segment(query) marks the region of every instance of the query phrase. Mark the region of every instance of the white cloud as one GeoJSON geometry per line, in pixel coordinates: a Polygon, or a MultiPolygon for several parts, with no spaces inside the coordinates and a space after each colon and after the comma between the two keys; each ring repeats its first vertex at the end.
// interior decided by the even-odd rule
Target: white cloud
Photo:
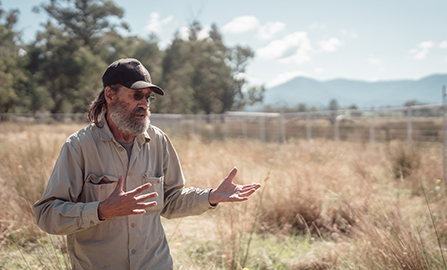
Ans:
{"type": "Polygon", "coordinates": [[[277,21],[275,22],[268,22],[262,25],[257,17],[253,16],[241,16],[235,18],[231,21],[223,26],[222,29],[223,32],[233,34],[240,34],[245,33],[251,31],[257,31],[257,38],[261,40],[267,40],[272,38],[275,34],[284,30],[286,25],[282,22],[277,21]]]}
{"type": "Polygon", "coordinates": [[[434,43],[431,41],[424,41],[426,42],[421,42],[419,45],[419,47],[425,49],[426,47],[426,49],[430,48],[434,46],[434,43]]]}
{"type": "MultiPolygon", "coordinates": [[[[178,37],[181,39],[186,41],[189,40],[190,32],[190,28],[185,26],[182,26],[178,31],[178,37]]],[[[210,25],[206,25],[198,34],[197,39],[200,40],[208,39],[210,37],[209,34],[210,30],[211,32],[211,27],[210,25]]]]}
{"type": "Polygon", "coordinates": [[[429,51],[430,47],[431,48],[435,45],[434,42],[430,41],[426,41],[419,43],[417,46],[417,48],[414,48],[408,51],[412,54],[412,55],[414,59],[424,59],[427,55],[429,51]]]}
{"type": "Polygon", "coordinates": [[[297,63],[302,63],[310,60],[310,54],[314,51],[307,36],[307,32],[296,32],[286,36],[280,40],[275,40],[271,42],[266,46],[257,50],[256,55],[265,60],[272,60],[277,59],[283,63],[288,63],[292,62],[297,63]]]}
{"type": "Polygon", "coordinates": [[[171,46],[172,42],[172,40],[170,39],[166,39],[168,40],[160,41],[158,44],[159,48],[163,50],[164,50],[168,47],[171,46]]]}
{"type": "Polygon", "coordinates": [[[447,41],[442,41],[440,45],[438,46],[441,48],[447,48],[447,41]]]}
{"type": "Polygon", "coordinates": [[[160,33],[162,29],[162,26],[169,23],[173,20],[173,16],[169,16],[163,19],[160,19],[160,14],[159,14],[156,12],[152,12],[149,16],[149,20],[147,26],[146,24],[145,30],[149,32],[160,33]]]}
{"type": "Polygon", "coordinates": [[[260,24],[259,20],[254,16],[240,16],[242,17],[237,17],[235,18],[230,22],[226,24],[222,27],[223,32],[229,33],[236,34],[244,33],[258,28],[260,24]]]}
{"type": "Polygon", "coordinates": [[[367,60],[370,63],[374,65],[380,65],[384,62],[382,60],[378,58],[373,56],[374,55],[370,55],[367,60]]]}
{"type": "Polygon", "coordinates": [[[324,41],[319,42],[320,48],[324,51],[329,52],[333,52],[337,50],[337,48],[343,44],[339,39],[333,37],[329,39],[324,41]]]}
{"type": "Polygon", "coordinates": [[[238,80],[246,79],[247,78],[247,74],[242,72],[238,73],[233,76],[233,79],[238,80]]]}
{"type": "Polygon", "coordinates": [[[190,32],[188,27],[185,26],[181,27],[178,31],[178,36],[183,40],[189,40],[189,34],[190,32]]]}
{"type": "Polygon", "coordinates": [[[210,25],[206,25],[199,33],[198,35],[198,39],[201,40],[206,39],[210,37],[209,34],[210,30],[211,32],[211,27],[210,25]]]}
{"type": "Polygon", "coordinates": [[[295,78],[299,76],[306,77],[310,77],[309,74],[299,71],[295,71],[293,72],[287,72],[280,74],[276,76],[266,84],[266,88],[271,88],[278,85],[282,84],[295,78]]]}
{"type": "Polygon", "coordinates": [[[315,68],[314,71],[316,73],[323,73],[325,70],[322,68],[315,68]]]}
{"type": "Polygon", "coordinates": [[[281,22],[267,22],[267,23],[259,27],[257,37],[262,40],[266,40],[271,39],[274,35],[275,34],[285,29],[285,24],[281,22]]]}

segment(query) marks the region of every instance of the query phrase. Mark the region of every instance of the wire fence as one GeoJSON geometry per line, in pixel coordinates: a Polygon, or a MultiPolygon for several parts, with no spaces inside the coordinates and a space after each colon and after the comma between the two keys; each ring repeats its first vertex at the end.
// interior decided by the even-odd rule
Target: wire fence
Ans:
{"type": "MultiPolygon", "coordinates": [[[[159,127],[171,136],[183,135],[192,136],[198,136],[204,140],[236,138],[284,143],[300,140],[307,140],[324,139],[337,141],[348,141],[369,143],[373,151],[376,143],[397,140],[406,141],[409,150],[416,143],[438,143],[443,149],[443,179],[446,180],[447,154],[447,110],[445,90],[444,88],[443,104],[437,104],[363,110],[344,109],[329,111],[317,111],[286,113],[242,112],[228,112],[224,114],[196,115],[164,114],[152,114],[150,118],[153,125],[159,127]]],[[[9,113],[0,115],[0,122],[7,122],[35,124],[74,123],[89,123],[86,114],[30,114],[9,113]]]]}
{"type": "MultiPolygon", "coordinates": [[[[425,105],[364,110],[356,110],[342,109],[334,111],[320,111],[285,113],[242,112],[228,112],[224,114],[196,115],[164,114],[151,114],[151,123],[173,136],[181,134],[192,134],[207,139],[221,139],[232,138],[255,139],[265,142],[277,142],[284,143],[288,141],[299,140],[326,139],[338,141],[346,141],[369,142],[373,147],[376,142],[384,142],[394,140],[405,140],[410,148],[414,142],[444,142],[445,124],[445,106],[441,104],[435,105],[425,105]]],[[[89,123],[85,114],[27,114],[9,113],[0,115],[0,121],[23,123],[37,123],[41,124],[64,123],[89,123]]]]}
{"type": "Polygon", "coordinates": [[[279,142],[284,143],[291,140],[308,139],[327,139],[334,140],[370,142],[373,147],[376,142],[396,140],[406,140],[409,148],[415,142],[443,142],[443,131],[445,112],[444,105],[434,105],[414,106],[394,108],[363,110],[352,110],[320,111],[296,113],[271,113],[229,112],[225,114],[213,115],[164,115],[152,114],[151,119],[153,124],[167,131],[171,134],[190,133],[207,138],[216,138],[220,139],[233,138],[258,139],[264,142],[279,142]]]}

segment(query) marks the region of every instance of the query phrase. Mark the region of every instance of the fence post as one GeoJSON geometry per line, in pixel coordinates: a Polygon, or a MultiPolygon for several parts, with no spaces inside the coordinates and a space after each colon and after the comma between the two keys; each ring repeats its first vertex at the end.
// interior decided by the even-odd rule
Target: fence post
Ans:
{"type": "Polygon", "coordinates": [[[334,138],[336,143],[338,144],[339,140],[339,118],[336,116],[334,119],[334,137],[336,138],[334,138]]]}
{"type": "Polygon", "coordinates": [[[443,89],[443,137],[443,181],[444,185],[446,185],[447,171],[446,173],[447,167],[447,152],[446,154],[447,146],[447,117],[446,115],[447,111],[446,92],[446,87],[444,84],[443,89]]]}
{"type": "Polygon", "coordinates": [[[199,137],[201,138],[202,136],[202,125],[201,116],[197,114],[195,117],[195,127],[199,137]]]}
{"type": "Polygon", "coordinates": [[[306,117],[306,131],[307,139],[309,142],[312,138],[312,128],[311,115],[310,111],[308,111],[306,117]]]}
{"type": "Polygon", "coordinates": [[[189,117],[190,127],[189,125],[190,129],[190,135],[193,136],[195,132],[196,128],[195,123],[195,117],[194,115],[189,117]]]}
{"type": "Polygon", "coordinates": [[[285,118],[283,110],[281,110],[279,118],[280,122],[280,141],[281,143],[285,143],[286,141],[286,133],[285,118]]]}
{"type": "Polygon", "coordinates": [[[412,107],[410,104],[407,109],[408,114],[407,131],[407,146],[408,150],[411,150],[412,146],[412,107]]]}
{"type": "Polygon", "coordinates": [[[178,117],[177,133],[178,134],[183,134],[184,124],[184,115],[182,114],[181,113],[179,119],[178,117]]]}
{"type": "Polygon", "coordinates": [[[222,115],[223,129],[224,129],[223,131],[224,135],[223,133],[223,138],[224,140],[227,139],[228,135],[228,126],[227,122],[228,120],[226,116],[226,112],[222,115]]]}
{"type": "Polygon", "coordinates": [[[260,136],[261,142],[265,142],[265,120],[264,115],[261,115],[259,120],[260,126],[260,136]]]}
{"type": "Polygon", "coordinates": [[[242,134],[244,139],[247,139],[247,118],[244,116],[242,116],[242,134]]]}
{"type": "Polygon", "coordinates": [[[213,114],[209,114],[210,119],[211,131],[211,139],[215,139],[215,121],[214,116],[213,114]]]}
{"type": "Polygon", "coordinates": [[[371,112],[371,119],[370,134],[370,138],[371,150],[374,151],[375,149],[375,112],[374,107],[372,107],[371,112]]]}

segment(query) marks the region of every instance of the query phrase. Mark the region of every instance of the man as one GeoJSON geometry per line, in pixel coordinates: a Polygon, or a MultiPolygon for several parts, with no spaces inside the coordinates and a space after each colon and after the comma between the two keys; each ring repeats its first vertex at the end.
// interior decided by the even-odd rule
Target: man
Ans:
{"type": "Polygon", "coordinates": [[[232,181],[237,171],[235,167],[216,189],[184,188],[185,181],[175,149],[166,135],[159,129],[149,123],[149,106],[155,94],[164,95],[164,91],[152,83],[149,73],[137,59],[124,58],[114,62],[107,69],[102,77],[104,88],[90,105],[89,116],[92,124],[70,136],[64,143],[43,196],[34,206],[38,226],[48,233],[67,235],[67,243],[73,269],[173,269],[173,264],[160,216],[174,218],[200,214],[215,207],[219,202],[236,201],[243,201],[260,187],[260,184],[242,185],[235,185],[232,181]]]}

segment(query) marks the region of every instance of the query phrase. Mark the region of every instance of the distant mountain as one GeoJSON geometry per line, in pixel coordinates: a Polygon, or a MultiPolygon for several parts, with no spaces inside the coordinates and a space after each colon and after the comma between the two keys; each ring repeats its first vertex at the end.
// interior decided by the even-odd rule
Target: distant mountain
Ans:
{"type": "Polygon", "coordinates": [[[370,82],[342,79],[337,79],[325,81],[320,81],[304,77],[297,77],[285,83],[266,90],[264,97],[264,105],[270,105],[274,107],[289,106],[295,106],[300,103],[303,103],[310,106],[323,107],[328,106],[331,99],[336,99],[340,106],[349,106],[354,104],[359,108],[364,108],[392,106],[402,106],[406,101],[415,100],[422,103],[433,104],[437,104],[442,103],[442,86],[447,84],[447,74],[439,74],[426,77],[419,80],[407,80],[385,81],[370,82]]]}

